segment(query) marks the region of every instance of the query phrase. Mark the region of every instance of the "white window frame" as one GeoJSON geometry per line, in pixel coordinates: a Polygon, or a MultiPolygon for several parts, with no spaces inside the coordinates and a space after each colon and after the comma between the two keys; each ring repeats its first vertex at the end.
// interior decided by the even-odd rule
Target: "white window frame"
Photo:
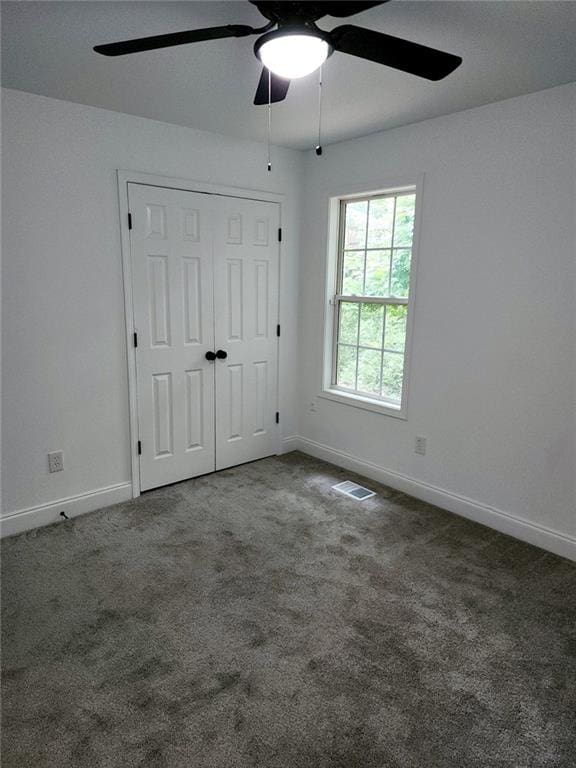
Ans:
{"type": "MultiPolygon", "coordinates": [[[[332,401],[400,419],[407,419],[410,383],[410,374],[416,294],[416,282],[422,202],[423,176],[401,183],[366,191],[353,190],[344,194],[329,197],[329,222],[326,277],[326,294],[324,316],[324,347],[321,391],[319,397],[332,401]],[[405,346],[402,397],[401,403],[397,404],[380,397],[360,394],[337,387],[333,382],[335,363],[337,331],[337,298],[344,298],[336,294],[338,275],[339,252],[343,223],[341,213],[344,202],[356,199],[360,200],[404,193],[402,192],[414,192],[416,197],[408,302],[397,302],[407,305],[408,311],[405,346]]],[[[383,301],[371,297],[364,300],[374,303],[394,303],[395,299],[383,301]]]]}

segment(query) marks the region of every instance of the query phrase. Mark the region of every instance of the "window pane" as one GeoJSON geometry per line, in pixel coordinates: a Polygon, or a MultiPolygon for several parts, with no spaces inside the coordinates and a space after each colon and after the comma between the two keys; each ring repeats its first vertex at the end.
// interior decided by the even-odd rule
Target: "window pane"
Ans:
{"type": "Polygon", "coordinates": [[[372,296],[385,297],[390,295],[390,285],[389,287],[391,250],[379,250],[377,251],[368,251],[366,258],[366,276],[364,292],[366,296],[372,296]]]}
{"type": "Polygon", "coordinates": [[[347,388],[354,389],[356,385],[356,365],[357,347],[338,345],[337,373],[336,384],[347,388]]]}
{"type": "Polygon", "coordinates": [[[362,201],[360,202],[350,202],[346,204],[345,209],[345,249],[365,248],[366,240],[366,232],[368,208],[368,201],[362,201]]]}
{"type": "Polygon", "coordinates": [[[381,383],[380,379],[381,375],[381,361],[382,355],[379,350],[366,350],[360,349],[358,360],[358,373],[357,390],[364,393],[380,395],[380,391],[381,383]]]}
{"type": "Polygon", "coordinates": [[[404,351],[406,334],[407,306],[387,305],[386,310],[385,341],[384,345],[385,349],[390,350],[404,351]]]}
{"type": "Polygon", "coordinates": [[[342,293],[345,295],[362,295],[363,291],[364,273],[364,252],[359,252],[353,251],[351,252],[345,252],[344,257],[342,285],[342,293]]]}
{"type": "Polygon", "coordinates": [[[362,304],[360,318],[360,345],[382,349],[382,344],[383,330],[384,306],[380,304],[362,304]]]}
{"type": "Polygon", "coordinates": [[[411,194],[396,197],[396,209],[394,233],[394,247],[403,246],[411,247],[412,245],[414,222],[415,198],[415,194],[411,194]]]}
{"type": "Polygon", "coordinates": [[[407,297],[409,290],[410,273],[411,249],[399,249],[393,251],[392,258],[391,289],[391,295],[398,297],[407,297]]]}
{"type": "Polygon", "coordinates": [[[392,235],[394,216],[394,197],[386,197],[388,198],[375,199],[370,201],[369,209],[368,248],[390,248],[392,244],[392,235]]]}
{"type": "Polygon", "coordinates": [[[385,352],[384,355],[382,381],[382,395],[398,402],[398,404],[401,400],[403,374],[404,356],[401,354],[385,352]]]}
{"type": "Polygon", "coordinates": [[[338,341],[343,343],[356,345],[358,342],[358,323],[359,305],[347,302],[341,302],[339,313],[339,330],[338,341]]]}

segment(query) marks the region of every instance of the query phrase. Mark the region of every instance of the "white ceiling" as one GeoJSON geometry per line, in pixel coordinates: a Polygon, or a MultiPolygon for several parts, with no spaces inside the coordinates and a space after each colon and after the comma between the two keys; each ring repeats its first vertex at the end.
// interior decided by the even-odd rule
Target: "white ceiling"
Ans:
{"type": "MultiPolygon", "coordinates": [[[[2,2],[2,79],[7,87],[224,134],[259,140],[266,140],[266,108],[251,105],[261,67],[252,52],[254,38],[221,40],[108,59],[91,52],[94,44],[227,23],[245,23],[258,26],[265,22],[256,9],[244,0],[229,2],[81,2],[2,2]]],[[[523,1],[433,0],[423,1],[395,0],[346,20],[323,18],[318,25],[326,29],[350,22],[462,55],[463,65],[444,81],[435,83],[336,52],[324,67],[324,144],[442,115],[576,80],[576,2],[523,1]]],[[[317,113],[317,81],[314,75],[292,83],[286,102],[273,107],[273,143],[300,149],[315,145],[317,113]]]]}

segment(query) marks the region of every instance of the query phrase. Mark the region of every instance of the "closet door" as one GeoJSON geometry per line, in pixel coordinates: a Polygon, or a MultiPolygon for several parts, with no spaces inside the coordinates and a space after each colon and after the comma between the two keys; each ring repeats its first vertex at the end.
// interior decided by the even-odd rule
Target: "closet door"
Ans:
{"type": "Polygon", "coordinates": [[[278,339],[277,334],[278,311],[279,249],[278,235],[279,206],[273,203],[221,197],[217,201],[214,231],[215,343],[219,357],[216,362],[216,468],[220,469],[277,453],[277,422],[278,339]]]}
{"type": "Polygon", "coordinates": [[[213,471],[215,467],[214,410],[215,363],[206,359],[206,353],[214,351],[214,321],[212,253],[212,196],[129,183],[129,203],[132,219],[131,242],[134,321],[138,336],[138,345],[136,350],[139,435],[141,443],[140,468],[141,489],[145,490],[213,471]]]}

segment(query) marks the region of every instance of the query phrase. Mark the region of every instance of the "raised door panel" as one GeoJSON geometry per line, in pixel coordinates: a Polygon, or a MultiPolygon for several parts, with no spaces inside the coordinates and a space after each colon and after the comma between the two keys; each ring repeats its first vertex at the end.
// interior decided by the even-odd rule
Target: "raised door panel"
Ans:
{"type": "Polygon", "coordinates": [[[184,310],[184,343],[188,345],[193,344],[202,344],[202,322],[203,318],[202,307],[203,302],[202,291],[202,261],[200,257],[182,257],[182,279],[184,310]]]}
{"type": "Polygon", "coordinates": [[[253,364],[254,392],[254,405],[253,436],[266,434],[269,421],[268,415],[273,405],[269,402],[268,379],[269,361],[260,361],[253,364]]]}
{"type": "Polygon", "coordinates": [[[255,289],[254,312],[254,336],[258,339],[266,339],[270,331],[269,313],[270,311],[270,299],[269,262],[266,260],[254,260],[255,289]]]}
{"type": "Polygon", "coordinates": [[[229,211],[227,214],[227,230],[226,245],[241,245],[243,241],[243,221],[241,213],[229,211]]]}
{"type": "Polygon", "coordinates": [[[153,409],[154,457],[159,458],[173,455],[174,445],[173,391],[172,384],[172,373],[157,373],[152,375],[153,391],[153,409]]]}
{"type": "Polygon", "coordinates": [[[254,235],[253,244],[257,246],[269,246],[270,221],[269,218],[255,218],[254,223],[254,235]]]}
{"type": "MultiPolygon", "coordinates": [[[[186,382],[186,451],[194,451],[203,449],[205,445],[205,402],[206,398],[205,383],[205,371],[201,369],[185,371],[186,382]]],[[[210,420],[209,425],[213,424],[210,420]]]]}
{"type": "Polygon", "coordinates": [[[220,310],[225,313],[227,319],[226,328],[227,333],[225,337],[227,342],[240,342],[243,338],[244,310],[243,276],[244,266],[244,260],[237,258],[228,258],[226,261],[226,293],[224,305],[220,310]]]}
{"type": "Polygon", "coordinates": [[[182,238],[185,241],[200,242],[200,210],[196,208],[181,208],[182,238]]]}
{"type": "Polygon", "coordinates": [[[168,256],[148,255],[148,311],[150,330],[150,347],[170,347],[170,325],[171,321],[170,313],[168,263],[168,256]]]}
{"type": "Polygon", "coordinates": [[[145,214],[146,218],[145,225],[145,237],[149,240],[151,239],[162,240],[166,239],[167,233],[167,225],[166,221],[167,217],[166,206],[148,202],[145,206],[145,214]]]}
{"type": "Polygon", "coordinates": [[[228,365],[221,369],[222,373],[221,375],[228,380],[228,386],[225,385],[225,393],[227,397],[226,401],[222,404],[226,409],[228,416],[228,423],[226,432],[224,436],[228,442],[242,440],[244,436],[243,422],[244,420],[243,405],[244,397],[244,367],[242,363],[236,363],[238,364],[228,365]]]}

